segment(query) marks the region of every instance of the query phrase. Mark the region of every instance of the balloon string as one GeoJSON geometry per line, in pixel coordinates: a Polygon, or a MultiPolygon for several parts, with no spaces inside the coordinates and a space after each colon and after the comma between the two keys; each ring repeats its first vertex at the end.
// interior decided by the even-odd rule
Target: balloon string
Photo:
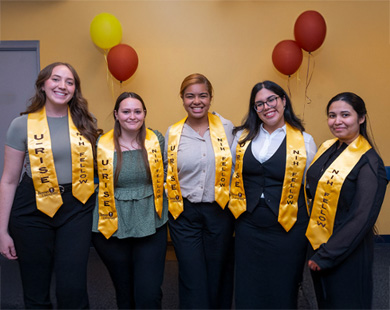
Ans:
{"type": "Polygon", "coordinates": [[[305,99],[303,111],[303,119],[301,120],[304,120],[306,104],[310,104],[312,101],[308,95],[308,88],[310,84],[313,74],[315,65],[315,61],[314,59],[312,56],[311,52],[309,52],[308,56],[308,64],[306,78],[305,97],[305,99]],[[309,75],[310,69],[310,60],[313,58],[313,66],[312,71],[309,75]]]}
{"type": "Polygon", "coordinates": [[[306,78],[305,99],[306,98],[308,102],[306,103],[310,104],[312,101],[308,96],[308,89],[309,85],[310,85],[314,70],[315,65],[315,61],[311,53],[312,52],[309,52],[307,73],[306,78]],[[313,59],[313,65],[311,73],[310,72],[310,60],[313,59]]]}
{"type": "Polygon", "coordinates": [[[290,81],[291,75],[288,75],[287,85],[288,93],[290,99],[291,101],[291,94],[290,81]]]}
{"type": "Polygon", "coordinates": [[[106,75],[107,83],[109,86],[113,100],[115,100],[114,87],[113,79],[112,76],[109,71],[108,67],[107,56],[109,51],[108,49],[104,49],[104,57],[106,64],[106,75]]]}

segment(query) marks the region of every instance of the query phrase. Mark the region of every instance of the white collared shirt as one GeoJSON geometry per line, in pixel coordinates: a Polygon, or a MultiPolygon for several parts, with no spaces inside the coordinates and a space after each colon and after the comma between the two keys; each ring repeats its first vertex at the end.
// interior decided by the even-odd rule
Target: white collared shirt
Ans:
{"type": "MultiPolygon", "coordinates": [[[[270,134],[267,130],[264,129],[263,124],[261,124],[259,132],[257,136],[252,140],[251,149],[253,156],[261,163],[263,163],[273,156],[280,146],[284,139],[286,135],[286,124],[282,127],[277,129],[270,134]]],[[[305,145],[307,157],[306,163],[305,174],[316,153],[317,149],[316,145],[312,136],[303,131],[303,134],[305,145]]],[[[233,144],[231,148],[234,163],[235,163],[235,159],[237,143],[240,138],[242,131],[236,133],[233,144]]]]}

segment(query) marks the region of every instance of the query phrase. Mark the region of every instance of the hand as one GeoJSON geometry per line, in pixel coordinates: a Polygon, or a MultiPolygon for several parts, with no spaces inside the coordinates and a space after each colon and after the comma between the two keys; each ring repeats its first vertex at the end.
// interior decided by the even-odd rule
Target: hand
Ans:
{"type": "Polygon", "coordinates": [[[13,240],[8,233],[1,236],[0,237],[0,252],[2,256],[10,260],[15,260],[18,258],[15,249],[13,240]]]}
{"type": "Polygon", "coordinates": [[[309,260],[308,263],[308,267],[313,271],[319,271],[322,269],[318,266],[319,265],[312,260],[309,260]]]}

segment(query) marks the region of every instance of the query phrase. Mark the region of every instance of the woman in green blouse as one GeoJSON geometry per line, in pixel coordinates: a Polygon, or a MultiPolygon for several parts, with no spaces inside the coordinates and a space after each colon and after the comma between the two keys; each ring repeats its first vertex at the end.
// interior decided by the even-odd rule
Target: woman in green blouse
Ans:
{"type": "Polygon", "coordinates": [[[164,137],[157,131],[153,131],[145,127],[146,108],[142,98],[135,93],[125,92],[118,97],[113,113],[115,120],[115,128],[99,138],[97,149],[97,157],[99,180],[99,185],[97,203],[94,211],[93,232],[93,243],[99,255],[107,267],[114,284],[116,292],[117,304],[119,309],[137,309],[141,308],[156,309],[161,308],[162,293],[161,288],[163,280],[167,239],[167,203],[163,188],[164,177],[163,164],[164,137]]]}

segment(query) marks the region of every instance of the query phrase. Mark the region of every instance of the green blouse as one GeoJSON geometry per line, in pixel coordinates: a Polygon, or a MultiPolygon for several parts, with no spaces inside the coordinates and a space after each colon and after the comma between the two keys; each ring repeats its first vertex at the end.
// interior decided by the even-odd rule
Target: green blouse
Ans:
{"type": "MultiPolygon", "coordinates": [[[[151,179],[148,178],[142,156],[141,150],[123,151],[123,158],[122,167],[114,193],[115,197],[115,201],[118,217],[118,229],[113,235],[113,237],[121,238],[138,237],[143,237],[151,235],[155,233],[157,229],[166,223],[168,219],[168,208],[166,196],[164,192],[163,209],[161,219],[158,215],[155,210],[153,189],[151,179]]],[[[99,217],[98,208],[98,197],[96,197],[96,205],[93,214],[93,223],[92,232],[98,232],[98,221],[99,217]]],[[[157,134],[163,154],[164,146],[164,137],[157,131],[153,131],[157,134]]],[[[115,152],[114,157],[114,168],[115,170],[117,157],[115,152]]],[[[98,187],[96,191],[98,194],[98,187]]]]}

